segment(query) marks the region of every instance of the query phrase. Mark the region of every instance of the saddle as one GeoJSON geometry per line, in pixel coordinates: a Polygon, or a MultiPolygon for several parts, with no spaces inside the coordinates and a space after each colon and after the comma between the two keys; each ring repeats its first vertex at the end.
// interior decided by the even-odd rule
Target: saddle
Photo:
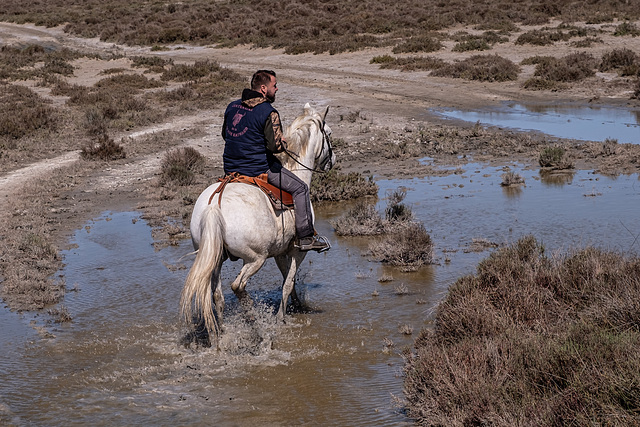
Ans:
{"type": "Polygon", "coordinates": [[[220,184],[210,197],[208,204],[211,204],[214,196],[219,193],[218,205],[221,205],[222,194],[227,184],[232,183],[243,183],[256,186],[264,192],[275,209],[279,210],[294,209],[293,198],[291,194],[268,183],[267,180],[267,172],[256,177],[250,177],[234,172],[219,179],[220,184]]]}

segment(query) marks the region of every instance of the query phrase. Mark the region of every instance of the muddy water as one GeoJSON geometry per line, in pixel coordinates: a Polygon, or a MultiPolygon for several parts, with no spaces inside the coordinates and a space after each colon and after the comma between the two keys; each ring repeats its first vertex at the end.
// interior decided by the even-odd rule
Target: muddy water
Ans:
{"type": "MultiPolygon", "coordinates": [[[[0,309],[0,425],[130,425],[134,424],[173,425],[411,425],[394,405],[394,396],[402,398],[401,349],[411,345],[421,327],[428,326],[435,304],[458,277],[473,272],[477,262],[490,253],[471,251],[473,238],[503,244],[530,233],[538,237],[551,252],[589,244],[637,254],[640,246],[640,183],[636,174],[612,179],[582,171],[573,174],[549,176],[511,165],[527,181],[525,186],[508,190],[500,186],[503,169],[470,163],[457,174],[442,178],[380,181],[380,209],[384,209],[384,194],[403,185],[407,190],[406,202],[429,230],[436,244],[437,264],[415,273],[404,273],[368,260],[360,254],[366,250],[367,240],[334,236],[328,221],[344,213],[348,205],[325,206],[318,213],[319,231],[330,236],[334,247],[325,254],[309,254],[302,268],[298,287],[309,311],[291,315],[286,326],[273,323],[278,296],[279,272],[270,261],[248,285],[256,307],[250,314],[240,308],[226,285],[228,327],[220,355],[210,349],[190,349],[179,345],[184,332],[177,319],[179,292],[191,260],[179,260],[191,248],[188,241],[155,253],[149,228],[137,213],[106,213],[77,232],[73,242],[78,246],[65,254],[64,276],[69,290],[63,304],[74,320],[69,323],[51,323],[46,315],[18,314],[0,309]],[[378,282],[381,276],[393,276],[392,282],[378,282]]],[[[227,284],[239,269],[240,263],[227,263],[223,274],[227,284]]]]}

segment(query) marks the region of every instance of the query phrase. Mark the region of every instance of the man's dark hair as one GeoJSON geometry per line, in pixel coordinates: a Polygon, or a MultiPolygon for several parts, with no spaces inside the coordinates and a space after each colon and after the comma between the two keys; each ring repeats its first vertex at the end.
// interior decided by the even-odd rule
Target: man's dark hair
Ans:
{"type": "Polygon", "coordinates": [[[257,70],[253,75],[251,81],[251,90],[259,90],[261,85],[267,85],[271,80],[271,76],[276,77],[276,73],[271,70],[257,70]]]}

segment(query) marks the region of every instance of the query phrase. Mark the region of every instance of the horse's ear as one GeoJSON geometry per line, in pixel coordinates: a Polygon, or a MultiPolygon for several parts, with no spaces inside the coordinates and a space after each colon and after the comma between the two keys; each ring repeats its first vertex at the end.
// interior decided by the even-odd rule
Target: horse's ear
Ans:
{"type": "Polygon", "coordinates": [[[326,117],[329,111],[329,106],[327,106],[323,114],[323,121],[326,121],[326,117]]]}

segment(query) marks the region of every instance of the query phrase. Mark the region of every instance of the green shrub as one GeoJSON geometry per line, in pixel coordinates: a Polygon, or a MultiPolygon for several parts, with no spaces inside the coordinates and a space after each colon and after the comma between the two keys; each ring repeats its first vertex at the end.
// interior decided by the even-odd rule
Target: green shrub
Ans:
{"type": "Polygon", "coordinates": [[[383,64],[391,62],[394,62],[396,58],[390,55],[387,54],[379,56],[376,56],[370,60],[370,64],[383,64]]]}
{"type": "Polygon", "coordinates": [[[573,168],[573,163],[568,160],[566,151],[563,147],[557,146],[553,146],[549,147],[545,147],[542,151],[539,156],[539,165],[542,167],[557,169],[569,169],[573,168]]]}

